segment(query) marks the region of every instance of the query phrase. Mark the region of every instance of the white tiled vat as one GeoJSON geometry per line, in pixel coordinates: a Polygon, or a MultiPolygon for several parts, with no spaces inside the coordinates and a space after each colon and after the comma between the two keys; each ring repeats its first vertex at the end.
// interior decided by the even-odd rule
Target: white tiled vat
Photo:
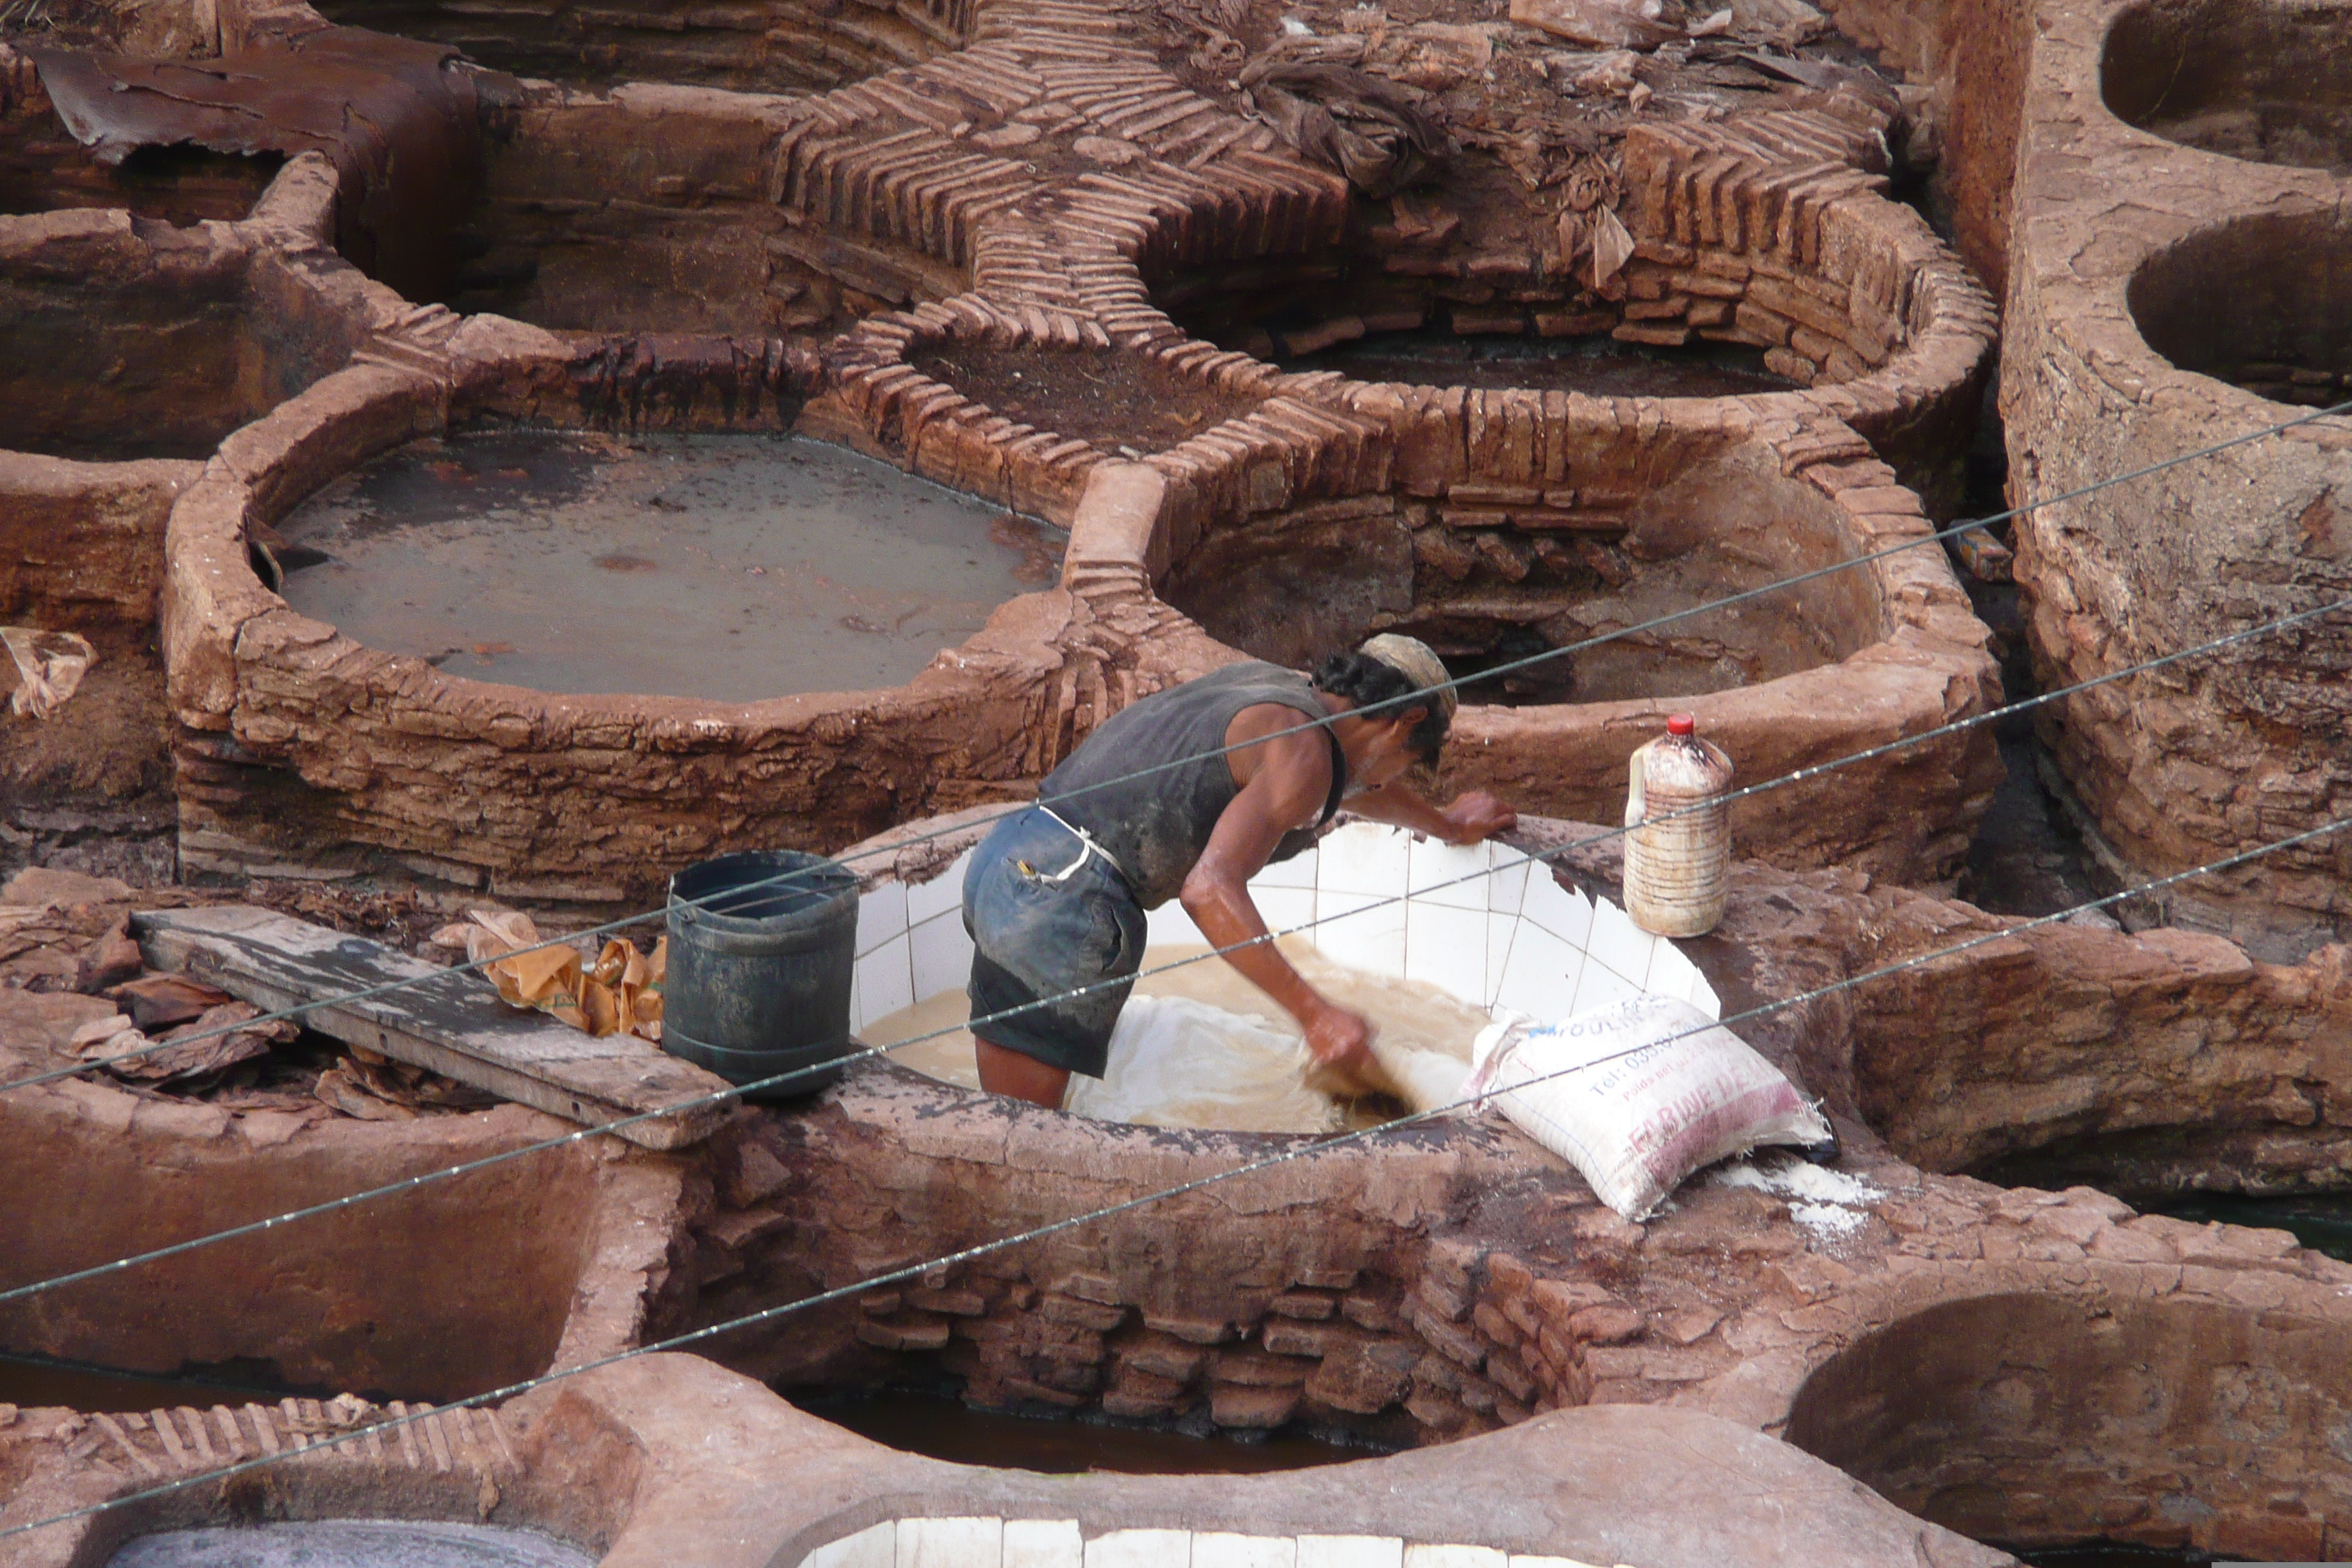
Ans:
{"type": "MultiPolygon", "coordinates": [[[[1250,883],[1252,897],[1276,935],[1299,929],[1327,956],[1357,968],[1430,983],[1476,1006],[1507,1008],[1547,1022],[1645,992],[1687,1000],[1711,1018],[1721,1015],[1715,993],[1673,941],[1641,931],[1616,904],[1567,890],[1519,851],[1495,843],[1459,848],[1376,824],[1349,822],[1291,861],[1268,868],[1250,883]]],[[[960,911],[969,851],[927,884],[881,884],[860,899],[853,1031],[920,1000],[965,984],[972,951],[960,911]]],[[[1149,913],[1151,945],[1200,945],[1206,941],[1176,900],[1149,913]]]]}
{"type": "Polygon", "coordinates": [[[1302,1534],[1296,1536],[1159,1529],[1112,1530],[1088,1539],[1075,1520],[1025,1521],[964,1517],[902,1519],[876,1525],[818,1547],[803,1556],[797,1568],[1628,1568],[1622,1564],[1593,1564],[1561,1556],[1511,1553],[1487,1546],[1411,1542],[1393,1536],[1302,1534]]]}
{"type": "Polygon", "coordinates": [[[1084,1537],[1076,1521],[1007,1521],[1003,1523],[1002,1568],[1084,1568],[1084,1537]]]}

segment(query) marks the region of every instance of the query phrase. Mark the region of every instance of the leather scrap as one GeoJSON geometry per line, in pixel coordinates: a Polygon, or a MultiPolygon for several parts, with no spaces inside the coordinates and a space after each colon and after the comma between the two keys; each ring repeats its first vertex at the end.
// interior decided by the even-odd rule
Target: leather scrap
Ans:
{"type": "Polygon", "coordinates": [[[1449,148],[1444,131],[1420,107],[1413,90],[1348,66],[1328,61],[1292,62],[1261,57],[1244,69],[1239,79],[1276,132],[1303,155],[1338,171],[1368,195],[1381,199],[1422,180],[1449,148]]]}
{"type": "Polygon", "coordinates": [[[63,124],[102,163],[116,164],[140,147],[189,145],[234,155],[322,152],[341,175],[338,247],[356,266],[410,298],[431,299],[446,292],[457,265],[450,233],[481,188],[483,154],[477,77],[454,48],[351,27],[329,27],[211,59],[151,59],[50,48],[26,48],[63,124]]]}

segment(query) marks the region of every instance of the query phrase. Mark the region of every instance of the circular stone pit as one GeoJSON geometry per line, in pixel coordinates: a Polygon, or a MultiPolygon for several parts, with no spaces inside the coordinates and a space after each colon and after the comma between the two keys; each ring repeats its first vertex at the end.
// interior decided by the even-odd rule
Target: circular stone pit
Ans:
{"type": "Polygon", "coordinates": [[[1059,543],[1037,524],[833,446],[805,439],[751,435],[653,435],[628,440],[583,432],[490,430],[457,435],[391,451],[325,487],[280,521],[282,589],[292,607],[383,651],[423,659],[442,670],[552,692],[642,692],[730,702],[755,701],[782,689],[860,690],[899,685],[981,629],[999,603],[1051,584],[1059,570],[1059,543]]]}
{"type": "MultiPolygon", "coordinates": [[[[275,1384],[440,1402],[482,1392],[628,1343],[662,1271],[660,1233],[677,1199],[677,1175],[596,1143],[541,1153],[448,1182],[145,1266],[134,1276],[65,1286],[0,1308],[0,1342],[12,1350],[130,1372],[173,1374],[184,1367],[235,1363],[275,1384]]],[[[65,1081],[0,1097],[0,1173],[13,1192],[37,1192],[60,1171],[75,1172],[76,1203],[22,1209],[11,1228],[5,1285],[44,1279],[544,1139],[566,1125],[518,1107],[376,1122],[228,1108],[135,1093],[109,1082],[65,1081]]],[[[110,1004],[61,996],[37,1028],[56,1042],[110,1004]]],[[[0,1050],[7,1079],[58,1066],[51,1048],[0,1050]]]]}
{"type": "Polygon", "coordinates": [[[2352,1414],[2352,1335],[2345,1325],[2181,1301],[2118,1300],[2105,1309],[2055,1296],[1991,1294],[1938,1304],[1864,1335],[1815,1369],[1795,1396],[1786,1434],[1791,1445],[1836,1465],[1905,1510],[1969,1537],[2026,1550],[2105,1539],[2263,1562],[2339,1561],[2352,1543],[2342,1523],[2352,1506],[2352,1468],[2337,1436],[2352,1414]]]}
{"type": "MultiPolygon", "coordinates": [[[[1052,766],[1040,749],[1067,743],[1039,725],[1057,709],[1069,724],[1068,667],[1093,664],[1101,633],[1051,584],[978,613],[987,623],[956,647],[929,649],[910,680],[892,688],[811,691],[786,670],[749,671],[772,695],[752,700],[631,694],[571,696],[467,677],[499,675],[499,638],[454,640],[453,669],[365,645],[290,608],[257,577],[252,543],[305,497],[408,441],[515,424],[621,426],[640,437],[773,438],[799,429],[811,368],[771,341],[755,353],[726,340],[565,340],[509,321],[444,321],[434,361],[446,380],[384,362],[355,363],[279,409],[247,436],[259,460],[241,470],[214,471],[178,503],[164,614],[177,733],[183,868],[235,874],[306,853],[348,868],[530,899],[603,903],[646,898],[680,864],[751,844],[830,847],[948,790],[947,805],[1001,795],[1003,781],[1052,766]]],[[[582,561],[565,616],[595,616],[598,581],[652,585],[665,570],[646,549],[597,549],[582,561]],[[601,554],[656,561],[651,573],[595,568],[601,554]]],[[[974,510],[968,536],[1020,577],[1051,565],[1049,537],[1008,521],[1012,549],[989,538],[994,524],[974,510]]],[[[1149,657],[1116,679],[1158,683],[1149,657]]],[[[1089,677],[1097,713],[1113,700],[1097,677],[1089,677]]]]}
{"type": "MultiPolygon", "coordinates": [[[[1929,544],[1916,499],[1840,426],[1762,437],[1733,426],[1694,428],[1664,416],[1672,405],[1547,393],[1361,387],[1352,410],[1394,436],[1391,491],[1257,507],[1242,497],[1220,518],[1171,503],[1143,555],[1156,597],[1191,614],[1226,647],[1297,666],[1390,626],[1428,638],[1461,677],[1795,574],[1879,554],[1863,565],[1469,687],[1440,767],[1444,788],[1494,788],[1521,809],[1605,821],[1622,810],[1626,756],[1675,710],[1688,709],[1753,783],[1937,725],[1990,699],[1992,670],[1976,622],[1941,551],[1929,544]]],[[[1789,864],[1843,861],[1884,874],[1932,877],[1957,861],[1992,782],[1990,734],[1979,729],[1823,775],[1800,791],[1765,793],[1735,805],[1735,834],[1789,864]]]]}
{"type": "MultiPolygon", "coordinates": [[[[1568,212],[1535,237],[1487,235],[1433,197],[1402,196],[1384,210],[1356,203],[1346,234],[1287,255],[1272,247],[1236,265],[1164,267],[1147,274],[1155,301],[1189,331],[1268,360],[1281,355],[1302,373],[1325,372],[1377,380],[1666,397],[1667,417],[1705,425],[1724,402],[1741,399],[1759,410],[1825,410],[1860,431],[1940,515],[1958,500],[1960,461],[1990,359],[1992,303],[1915,214],[1880,195],[1884,151],[1872,134],[1821,113],[1771,112],[1735,117],[1720,124],[1634,125],[1625,133],[1622,231],[1632,247],[1620,269],[1600,281],[1581,235],[1600,216],[1568,212]],[[1460,376],[1437,354],[1402,377],[1380,360],[1387,343],[1438,348],[1449,334],[1477,358],[1460,376]]],[[[1510,210],[1530,199],[1508,180],[1487,204],[1510,210]]],[[[1312,402],[1353,404],[1351,384],[1318,392],[1312,402]]]]}
{"type": "MultiPolygon", "coordinates": [[[[1289,668],[1311,668],[1322,657],[1377,632],[1402,632],[1430,643],[1458,678],[1689,610],[1681,620],[1463,689],[1465,703],[1620,703],[1676,700],[1762,684],[1838,663],[1880,639],[1887,621],[1886,585],[1866,568],[1840,572],[1717,610],[1700,606],[1851,559],[1874,545],[1826,492],[1750,452],[1706,454],[1664,452],[1643,471],[1526,495],[1509,484],[1454,483],[1444,500],[1312,521],[1277,515],[1241,529],[1207,531],[1154,584],[1160,595],[1226,645],[1289,668]]],[[[1467,747],[1492,745],[1474,714],[1462,732],[1467,747]]],[[[1570,470],[1590,477],[1597,468],[1570,458],[1570,470]]]]}
{"type": "Polygon", "coordinates": [[[2337,0],[2154,0],[2122,11],[2106,33],[2100,83],[2106,105],[2124,122],[2175,143],[2240,160],[2352,174],[2352,9],[2337,0]]]}
{"type": "Polygon", "coordinates": [[[485,123],[481,197],[467,210],[444,213],[460,259],[443,302],[467,313],[489,311],[558,331],[826,336],[875,311],[953,294],[965,286],[961,268],[865,233],[799,222],[769,188],[773,147],[811,124],[814,111],[783,98],[638,82],[594,91],[480,78],[485,123]]]}
{"type": "MultiPolygon", "coordinates": [[[[0,219],[0,427],[6,448],[86,463],[207,458],[226,437],[333,369],[353,348],[358,333],[314,297],[278,288],[278,268],[236,229],[183,230],[118,210],[71,210],[0,219]]],[[[288,180],[289,196],[302,182],[288,180]]]]}
{"type": "MultiPolygon", "coordinates": [[[[2230,383],[2273,403],[2319,408],[2352,402],[2352,217],[2340,212],[2248,216],[2199,232],[2149,257],[2131,277],[2126,296],[2133,320],[2149,348],[2179,369],[2230,383]]],[[[2352,37],[2352,11],[2347,11],[2344,25],[2352,37]]]]}

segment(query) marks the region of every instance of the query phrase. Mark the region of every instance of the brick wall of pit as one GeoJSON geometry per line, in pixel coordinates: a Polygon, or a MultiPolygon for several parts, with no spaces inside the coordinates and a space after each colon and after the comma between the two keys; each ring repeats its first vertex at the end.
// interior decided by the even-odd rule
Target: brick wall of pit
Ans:
{"type": "MultiPolygon", "coordinates": [[[[2175,367],[2152,352],[2134,322],[2126,285],[2146,258],[2241,215],[2332,215],[2342,192],[2323,172],[2226,159],[2181,148],[2121,125],[2101,102],[2100,58],[2110,6],[2047,14],[2035,40],[2017,189],[2018,220],[2001,396],[2011,450],[2012,499],[2069,493],[2307,413],[2175,367]]],[[[2352,595],[2352,438],[2337,420],[2254,441],[2021,517],[2017,564],[2037,667],[2045,686],[2078,682],[2352,595]]],[[[2339,616],[2099,688],[2042,712],[2037,722],[2115,873],[2130,880],[2189,868],[2325,824],[2352,809],[2352,630],[2339,616]]],[[[2341,835],[2163,891],[2162,919],[2230,935],[2272,960],[2291,960],[2352,933],[2352,835],[2341,835]]]]}
{"type": "Polygon", "coordinates": [[[1824,7],[1843,33],[1879,53],[1882,64],[1894,67],[1917,92],[1906,94],[1907,120],[1928,130],[1926,146],[1936,156],[1929,181],[1939,223],[1948,223],[1959,253],[1999,298],[2006,294],[2010,267],[2011,209],[2035,8],[2031,0],[1937,0],[1933,4],[1889,4],[1885,0],[1832,0],[1824,7]]]}

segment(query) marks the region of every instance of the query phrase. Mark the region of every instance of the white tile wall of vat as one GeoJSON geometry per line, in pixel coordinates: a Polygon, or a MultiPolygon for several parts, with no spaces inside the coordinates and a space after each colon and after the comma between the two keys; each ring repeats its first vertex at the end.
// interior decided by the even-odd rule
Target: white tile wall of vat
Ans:
{"type": "Polygon", "coordinates": [[[901,1519],[884,1522],[818,1547],[800,1559],[799,1568],[1629,1568],[1625,1564],[1592,1563],[1560,1556],[1509,1552],[1486,1546],[1406,1542],[1400,1537],[1309,1534],[1276,1536],[1156,1529],[1118,1530],[1087,1538],[1077,1521],[1014,1520],[986,1517],[901,1519]]]}
{"type": "MultiPolygon", "coordinates": [[[[1644,992],[1687,1000],[1711,1017],[1720,1016],[1719,1002],[1696,968],[1672,941],[1642,931],[1616,903],[1565,889],[1520,851],[1497,843],[1459,848],[1378,824],[1348,821],[1328,834],[1311,850],[1265,870],[1249,884],[1257,908],[1276,935],[1299,926],[1327,958],[1370,973],[1426,982],[1475,1006],[1513,1010],[1549,1023],[1644,992]]],[[[861,897],[852,1031],[966,983],[972,951],[960,909],[969,851],[928,883],[881,883],[861,897]]],[[[1206,940],[1174,900],[1150,914],[1150,945],[1205,945],[1206,940]]]]}

